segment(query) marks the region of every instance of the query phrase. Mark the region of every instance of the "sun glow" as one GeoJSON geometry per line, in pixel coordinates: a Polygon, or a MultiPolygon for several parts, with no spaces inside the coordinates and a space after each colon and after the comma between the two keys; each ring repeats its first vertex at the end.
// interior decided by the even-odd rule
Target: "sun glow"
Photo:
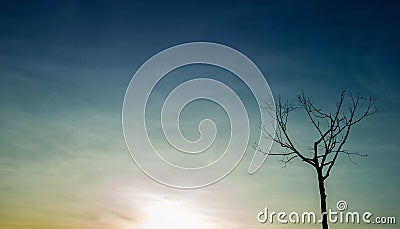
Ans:
{"type": "Polygon", "coordinates": [[[145,209],[146,218],[142,225],[141,229],[169,228],[180,229],[185,229],[192,228],[190,229],[210,228],[207,227],[203,217],[195,212],[189,207],[180,202],[175,202],[163,200],[150,206],[145,209]]]}

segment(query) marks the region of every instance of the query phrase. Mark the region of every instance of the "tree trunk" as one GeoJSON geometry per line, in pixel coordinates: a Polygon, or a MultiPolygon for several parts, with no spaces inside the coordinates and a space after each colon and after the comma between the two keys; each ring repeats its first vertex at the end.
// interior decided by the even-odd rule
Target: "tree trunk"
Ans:
{"type": "Polygon", "coordinates": [[[323,176],[322,167],[321,169],[317,169],[318,180],[319,190],[320,200],[320,204],[322,219],[322,229],[328,229],[327,212],[327,207],[326,198],[327,198],[325,189],[323,176]]]}

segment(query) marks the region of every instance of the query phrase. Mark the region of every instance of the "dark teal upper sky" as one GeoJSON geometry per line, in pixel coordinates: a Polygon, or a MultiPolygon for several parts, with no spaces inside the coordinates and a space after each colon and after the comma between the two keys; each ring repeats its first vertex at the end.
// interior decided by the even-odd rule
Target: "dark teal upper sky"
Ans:
{"type": "MultiPolygon", "coordinates": [[[[83,68],[105,72],[115,68],[126,73],[132,73],[148,58],[157,52],[173,45],[193,41],[211,41],[225,44],[233,47],[248,55],[261,68],[276,91],[285,83],[304,89],[313,85],[320,87],[327,85],[338,87],[347,86],[381,96],[396,97],[399,84],[397,75],[398,69],[399,32],[397,28],[398,14],[398,7],[395,2],[378,3],[377,1],[347,2],[322,2],[259,1],[248,3],[243,1],[209,2],[205,1],[191,2],[152,2],[146,3],[101,1],[94,3],[90,2],[70,1],[61,2],[43,1],[39,4],[30,2],[2,1],[1,6],[0,25],[1,29],[0,46],[1,69],[16,69],[21,67],[46,79],[67,83],[77,80],[92,82],[94,74],[82,76],[73,71],[83,68]],[[52,74],[49,66],[69,69],[64,76],[52,74]]],[[[114,79],[123,75],[117,74],[112,79],[118,83],[126,84],[130,77],[114,79]]],[[[105,82],[95,80],[102,86],[105,82]]]]}

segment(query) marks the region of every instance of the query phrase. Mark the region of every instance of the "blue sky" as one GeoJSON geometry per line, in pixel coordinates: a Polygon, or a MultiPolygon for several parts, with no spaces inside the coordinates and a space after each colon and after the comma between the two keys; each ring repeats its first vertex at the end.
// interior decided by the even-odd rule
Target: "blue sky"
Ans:
{"type": "MultiPolygon", "coordinates": [[[[354,208],[374,211],[382,215],[398,215],[399,165],[400,155],[398,151],[400,97],[399,58],[399,5],[395,2],[360,1],[318,2],[283,1],[159,2],[100,1],[95,3],[74,1],[55,2],[51,1],[31,2],[2,1],[0,9],[0,195],[0,226],[11,228],[136,228],[146,216],[146,207],[159,200],[182,201],[209,222],[209,228],[264,228],[255,221],[256,214],[266,205],[279,209],[318,209],[316,182],[313,171],[301,162],[296,162],[285,169],[281,168],[277,158],[271,158],[257,174],[251,176],[246,173],[250,158],[246,157],[236,170],[224,180],[207,189],[188,192],[167,188],[149,180],[133,163],[124,142],[121,124],[122,105],[125,91],[134,73],[149,58],[164,49],[186,42],[207,41],[225,44],[247,55],[261,69],[276,99],[278,95],[293,101],[302,89],[324,108],[333,106],[341,89],[346,88],[375,98],[379,112],[354,128],[347,149],[368,153],[368,158],[357,158],[357,167],[343,157],[328,181],[328,203],[333,206],[339,199],[345,199],[354,208]]],[[[312,136],[299,115],[292,120],[293,135],[304,141],[312,136]]],[[[294,228],[308,225],[289,225],[294,228]]],[[[334,228],[347,228],[345,224],[334,228]]]]}

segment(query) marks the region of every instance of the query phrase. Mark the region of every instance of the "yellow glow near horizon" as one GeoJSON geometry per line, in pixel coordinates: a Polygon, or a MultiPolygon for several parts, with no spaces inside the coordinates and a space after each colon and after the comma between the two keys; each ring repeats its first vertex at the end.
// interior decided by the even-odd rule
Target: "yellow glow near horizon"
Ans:
{"type": "Polygon", "coordinates": [[[163,200],[153,204],[145,209],[146,216],[145,220],[140,228],[143,229],[165,228],[184,229],[190,228],[193,229],[198,229],[209,228],[204,221],[201,216],[188,207],[182,203],[163,200]]]}

